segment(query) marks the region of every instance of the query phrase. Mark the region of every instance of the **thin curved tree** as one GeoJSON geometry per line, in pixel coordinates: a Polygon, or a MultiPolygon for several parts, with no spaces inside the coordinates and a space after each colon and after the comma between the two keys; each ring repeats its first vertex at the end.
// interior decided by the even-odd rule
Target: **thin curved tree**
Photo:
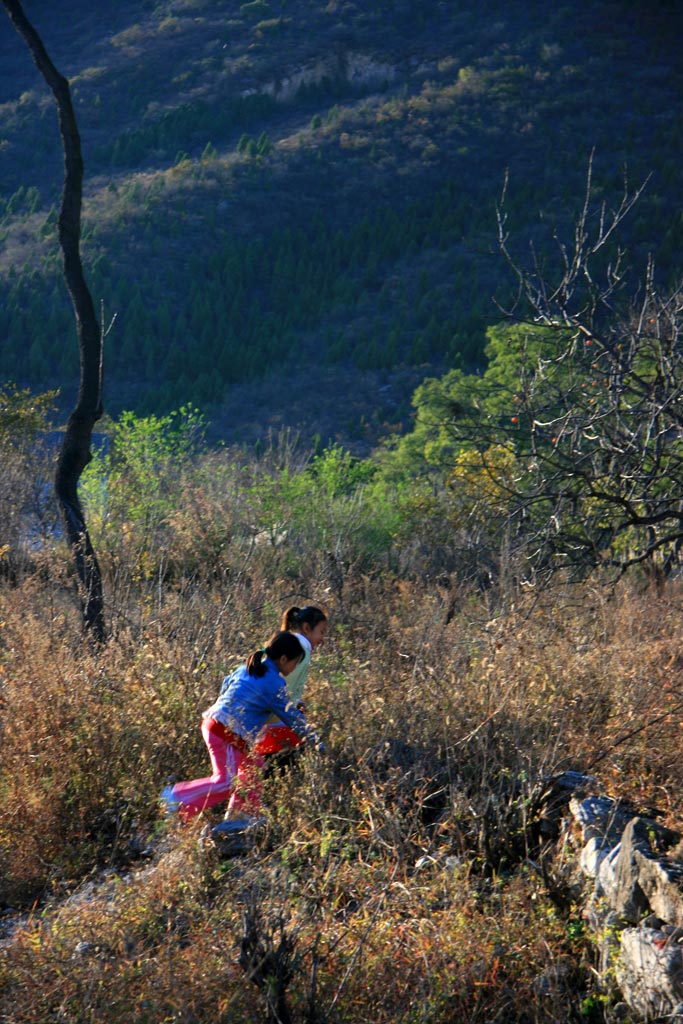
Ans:
{"type": "Polygon", "coordinates": [[[64,519],[67,540],[73,555],[79,580],[84,628],[92,639],[99,643],[105,639],[104,605],[101,570],[89,536],[78,492],[78,483],[83,470],[92,457],[90,449],[93,427],[102,414],[102,331],[84,275],[80,252],[83,162],[80,138],[68,81],[54,66],[37,31],[28,20],[18,0],[2,0],[11,22],[25,42],[37,67],[54,95],[58,111],[59,129],[63,148],[65,173],[58,224],[59,241],[62,252],[64,277],[75,314],[80,360],[80,383],[76,404],[68,419],[57,462],[55,477],[56,496],[64,519]]]}

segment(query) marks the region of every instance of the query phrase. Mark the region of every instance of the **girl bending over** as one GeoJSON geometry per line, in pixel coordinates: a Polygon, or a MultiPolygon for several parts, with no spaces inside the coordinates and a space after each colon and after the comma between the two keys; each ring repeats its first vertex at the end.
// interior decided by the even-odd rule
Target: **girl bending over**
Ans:
{"type": "Polygon", "coordinates": [[[265,647],[251,654],[245,664],[224,679],[218,699],[203,715],[201,729],[211,759],[212,773],[209,777],[178,783],[164,790],[162,797],[169,809],[179,809],[184,818],[190,817],[229,798],[228,816],[232,817],[254,815],[260,807],[262,754],[255,749],[256,738],[263,726],[274,716],[293,733],[299,743],[305,741],[323,750],[323,745],[301,711],[293,705],[287,691],[285,680],[303,659],[304,649],[298,637],[293,633],[282,631],[273,636],[265,647]]]}

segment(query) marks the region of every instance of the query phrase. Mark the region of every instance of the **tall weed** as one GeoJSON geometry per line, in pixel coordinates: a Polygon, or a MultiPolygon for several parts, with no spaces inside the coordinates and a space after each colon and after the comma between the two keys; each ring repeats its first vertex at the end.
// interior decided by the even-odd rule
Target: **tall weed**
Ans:
{"type": "Polygon", "coordinates": [[[656,592],[623,585],[616,598],[596,582],[534,594],[466,588],[453,572],[400,572],[363,518],[373,486],[336,452],[322,465],[283,442],[254,461],[234,452],[215,452],[168,467],[174,496],[147,534],[135,522],[126,541],[124,506],[101,529],[112,637],[100,651],[83,648],[69,564],[57,547],[41,553],[42,563],[0,589],[0,901],[29,916],[0,948],[0,1014],[12,1024],[35,1019],[112,1022],[123,1020],[261,1020],[276,1012],[263,962],[278,980],[278,1013],[300,1021],[359,1020],[540,1022],[582,1020],[582,1000],[600,1002],[570,894],[559,900],[559,882],[542,871],[554,838],[540,826],[547,781],[566,769],[592,772],[609,793],[658,810],[669,825],[681,822],[681,585],[656,592]],[[205,774],[209,763],[199,730],[201,712],[215,697],[222,678],[274,631],[287,604],[324,603],[332,623],[327,641],[314,657],[305,701],[328,750],[269,776],[264,789],[267,828],[248,857],[223,862],[196,840],[220,809],[185,827],[163,818],[157,796],[168,775],[187,778],[205,774]]]}

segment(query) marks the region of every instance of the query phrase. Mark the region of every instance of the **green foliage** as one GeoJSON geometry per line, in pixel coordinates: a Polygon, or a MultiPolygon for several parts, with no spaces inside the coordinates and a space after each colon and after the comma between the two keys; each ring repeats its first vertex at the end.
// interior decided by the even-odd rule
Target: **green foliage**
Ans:
{"type": "Polygon", "coordinates": [[[14,193],[4,203],[0,198],[0,224],[10,221],[13,217],[20,216],[24,218],[36,212],[41,204],[41,194],[34,184],[29,186],[20,185],[14,193]]]}
{"type": "Polygon", "coordinates": [[[375,470],[371,462],[355,458],[338,443],[313,458],[307,474],[328,498],[333,498],[350,494],[373,478],[375,470]]]}
{"type": "MultiPolygon", "coordinates": [[[[140,337],[145,339],[145,360],[140,368],[147,382],[144,412],[158,412],[174,395],[179,405],[191,390],[204,404],[219,400],[228,386],[263,373],[284,345],[290,347],[300,331],[316,327],[336,308],[341,314],[354,302],[361,278],[378,274],[378,267],[417,251],[434,216],[434,199],[413,203],[406,218],[384,209],[343,231],[319,221],[309,227],[280,228],[267,241],[228,238],[204,261],[191,262],[192,274],[201,272],[201,287],[195,282],[188,289],[187,270],[160,264],[153,280],[136,281],[124,292],[111,294],[112,253],[94,259],[90,275],[94,295],[107,295],[106,306],[118,313],[115,333],[120,343],[107,348],[107,372],[116,379],[138,355],[140,337]],[[166,296],[154,310],[148,290],[163,286],[163,294],[187,294],[186,305],[170,320],[166,296]],[[186,354],[190,338],[201,357],[188,361],[186,354]],[[213,369],[207,378],[205,357],[213,369]]],[[[35,282],[21,281],[8,292],[8,307],[18,309],[9,324],[10,360],[19,353],[17,339],[31,329],[37,354],[51,378],[62,368],[74,373],[76,347],[62,344],[63,335],[71,330],[72,317],[66,294],[41,276],[35,282]],[[50,292],[51,322],[43,315],[45,291],[50,292]]],[[[351,324],[324,356],[329,363],[355,360],[357,364],[388,368],[414,345],[409,323],[419,312],[408,283],[398,305],[389,294],[371,311],[371,345],[351,324]]],[[[426,286],[422,301],[435,313],[422,335],[426,354],[433,359],[469,343],[457,308],[451,307],[449,293],[426,286]]],[[[436,197],[443,231],[459,232],[461,211],[450,206],[448,189],[436,197]]],[[[254,139],[244,135],[237,147],[257,159],[271,148],[267,136],[254,139]]],[[[172,217],[167,228],[173,232],[179,221],[172,217]]],[[[113,389],[112,398],[117,407],[123,401],[113,389]]]]}
{"type": "Polygon", "coordinates": [[[35,395],[30,389],[21,389],[12,383],[0,384],[0,450],[25,450],[35,441],[37,437],[48,429],[50,415],[53,413],[59,392],[50,391],[35,395]]]}
{"type": "Polygon", "coordinates": [[[133,552],[138,571],[145,577],[156,570],[156,556],[151,553],[159,547],[171,514],[175,511],[181,490],[183,474],[189,467],[203,439],[204,421],[197,410],[189,406],[163,417],[140,417],[126,411],[112,427],[107,447],[96,452],[80,478],[80,491],[94,545],[108,558],[121,557],[123,552],[133,552]]]}
{"type": "MultiPolygon", "coordinates": [[[[335,585],[343,587],[343,565],[367,566],[390,555],[395,536],[396,506],[383,486],[374,482],[376,471],[372,463],[357,459],[339,445],[334,445],[297,464],[287,453],[286,447],[270,449],[261,456],[257,471],[248,487],[244,489],[240,505],[243,528],[254,536],[259,546],[259,557],[271,561],[291,576],[306,575],[325,565],[337,581],[335,585]]],[[[280,445],[286,445],[286,438],[280,438],[280,445]]]]}
{"type": "Polygon", "coordinates": [[[116,167],[134,166],[144,159],[150,150],[168,159],[174,154],[196,149],[201,139],[210,133],[215,142],[220,141],[237,126],[245,125],[260,120],[272,112],[274,105],[272,98],[264,94],[254,94],[241,97],[225,98],[218,109],[203,100],[190,100],[155,117],[149,117],[134,127],[125,129],[106,147],[97,152],[97,157],[104,163],[110,163],[116,167]]]}
{"type": "Polygon", "coordinates": [[[527,571],[547,574],[560,564],[578,575],[597,565],[612,566],[619,572],[648,561],[666,573],[675,565],[682,545],[679,486],[683,449],[677,439],[681,427],[678,406],[683,377],[680,343],[681,324],[677,290],[669,297],[658,294],[649,283],[639,316],[620,315],[609,296],[608,315],[593,331],[591,319],[571,326],[503,325],[488,330],[487,367],[483,375],[467,375],[458,370],[425,381],[415,393],[416,420],[412,433],[397,440],[381,461],[386,479],[426,476],[452,495],[446,516],[455,528],[467,529],[474,544],[482,543],[482,531],[473,525],[484,522],[489,532],[520,550],[534,550],[527,571]]]}
{"type": "MultiPolygon", "coordinates": [[[[506,306],[505,266],[491,254],[503,166],[509,168],[508,209],[521,237],[535,235],[536,211],[561,226],[580,192],[587,154],[596,146],[595,178],[608,207],[621,187],[621,165],[637,180],[654,171],[651,185],[624,240],[636,265],[653,252],[665,281],[677,277],[681,207],[674,174],[683,137],[672,119],[655,113],[675,109],[677,74],[646,74],[629,19],[621,19],[610,49],[600,43],[600,6],[572,13],[567,7],[493,5],[484,19],[474,4],[460,7],[456,16],[439,5],[393,3],[370,9],[356,2],[316,5],[295,1],[285,6],[260,2],[235,6],[236,17],[217,23],[200,3],[176,13],[154,4],[133,25],[124,11],[113,41],[120,73],[108,80],[104,69],[73,67],[78,110],[94,192],[84,211],[87,268],[94,296],[119,315],[105,365],[113,414],[127,407],[163,415],[185,402],[220,403],[233,386],[270,370],[296,346],[306,349],[313,337],[336,339],[319,354],[327,363],[353,364],[363,376],[425,364],[425,374],[481,368],[492,294],[506,306]],[[384,59],[362,64],[335,58],[353,38],[352,52],[382,53],[384,59]],[[159,58],[141,66],[135,54],[140,45],[159,58]],[[602,116],[596,120],[586,99],[599,92],[602,116]],[[403,59],[415,47],[425,58],[418,68],[403,59]],[[286,69],[282,62],[281,29],[287,33],[286,69]],[[139,352],[134,381],[129,367],[139,352]]],[[[78,373],[68,298],[59,281],[55,223],[61,161],[52,107],[34,91],[32,72],[23,71],[3,122],[3,183],[0,205],[5,260],[0,287],[0,328],[7,339],[5,373],[40,390],[78,373]],[[25,231],[38,234],[27,265],[25,231]]],[[[652,11],[642,27],[662,69],[672,65],[652,11]]],[[[339,422],[328,436],[351,437],[339,422]]],[[[383,430],[367,413],[374,441],[383,430]]]]}

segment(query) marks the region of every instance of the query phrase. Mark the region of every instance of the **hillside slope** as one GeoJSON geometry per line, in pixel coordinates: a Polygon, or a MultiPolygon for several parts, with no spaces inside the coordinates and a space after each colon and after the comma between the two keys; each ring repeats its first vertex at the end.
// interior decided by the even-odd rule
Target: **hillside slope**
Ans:
{"type": "MultiPolygon", "coordinates": [[[[201,405],[225,440],[251,441],[285,425],[362,448],[409,422],[409,395],[424,374],[481,364],[485,330],[511,286],[496,250],[495,205],[509,169],[508,212],[519,245],[538,234],[540,219],[565,226],[580,203],[589,155],[595,149],[595,180],[608,202],[621,192],[624,166],[633,183],[652,177],[623,237],[636,270],[653,251],[664,287],[680,274],[683,231],[679,173],[683,136],[678,118],[683,72],[673,41],[683,19],[674,6],[579,0],[550,11],[539,2],[379,2],[369,6],[359,2],[177,0],[146,4],[120,3],[111,11],[72,1],[67,18],[43,1],[25,5],[57,66],[71,79],[87,164],[83,249],[94,298],[116,321],[106,351],[107,409],[167,410],[188,401],[201,405]]],[[[68,402],[78,376],[75,331],[61,278],[55,229],[62,165],[54,103],[7,19],[0,24],[0,330],[3,342],[3,376],[39,388],[60,385],[68,402]]]]}

